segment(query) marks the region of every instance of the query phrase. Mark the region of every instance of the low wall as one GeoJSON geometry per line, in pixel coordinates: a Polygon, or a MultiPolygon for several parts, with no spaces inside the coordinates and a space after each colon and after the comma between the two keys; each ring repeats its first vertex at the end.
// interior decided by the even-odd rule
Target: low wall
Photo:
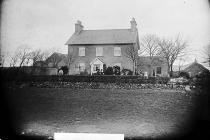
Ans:
{"type": "Polygon", "coordinates": [[[134,89],[132,90],[139,89],[160,89],[158,90],[165,89],[172,89],[183,90],[185,89],[185,85],[173,85],[173,86],[169,84],[145,84],[127,83],[112,83],[88,82],[32,82],[28,83],[20,82],[12,82],[14,83],[9,85],[12,86],[10,87],[15,86],[19,88],[22,88],[27,86],[31,87],[46,88],[62,88],[79,89],[134,89]]]}
{"type": "Polygon", "coordinates": [[[17,81],[34,82],[73,82],[71,83],[80,82],[93,82],[110,83],[128,83],[145,84],[149,83],[152,84],[167,84],[169,80],[169,78],[167,77],[150,77],[146,79],[142,77],[138,76],[104,76],[106,75],[100,76],[80,76],[64,75],[60,76],[58,75],[54,75],[48,76],[50,75],[46,75],[40,76],[42,75],[37,76],[29,75],[30,76],[25,76],[15,80],[17,81]]]}

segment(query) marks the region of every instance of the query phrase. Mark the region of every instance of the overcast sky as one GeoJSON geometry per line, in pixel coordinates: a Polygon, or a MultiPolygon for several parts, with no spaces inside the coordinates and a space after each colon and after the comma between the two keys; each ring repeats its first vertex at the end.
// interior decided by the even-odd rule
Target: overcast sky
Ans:
{"type": "Polygon", "coordinates": [[[134,17],[137,23],[139,35],[140,39],[144,34],[155,34],[161,37],[173,38],[179,34],[189,42],[189,50],[194,52],[187,58],[187,62],[192,62],[196,57],[198,61],[203,61],[203,56],[201,53],[202,48],[210,42],[210,10],[208,0],[7,0],[3,2],[1,26],[1,41],[2,52],[9,52],[12,54],[17,47],[25,44],[34,49],[47,49],[58,48],[58,50],[63,53],[67,53],[67,47],[65,43],[74,32],[74,25],[77,20],[80,20],[84,26],[84,29],[117,29],[130,28],[130,20],[134,17]]]}

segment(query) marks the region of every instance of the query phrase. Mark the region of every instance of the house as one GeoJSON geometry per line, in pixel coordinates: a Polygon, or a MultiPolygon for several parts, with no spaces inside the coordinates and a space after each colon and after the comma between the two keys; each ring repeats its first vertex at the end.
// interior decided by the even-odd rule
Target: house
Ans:
{"type": "Polygon", "coordinates": [[[48,64],[44,61],[37,61],[33,63],[33,67],[48,67],[48,64]]]}
{"type": "Polygon", "coordinates": [[[56,52],[54,53],[45,60],[45,63],[47,63],[48,67],[52,67],[59,68],[63,66],[67,66],[67,54],[64,54],[56,52]]]}
{"type": "Polygon", "coordinates": [[[134,18],[130,21],[131,27],[127,29],[117,29],[95,30],[83,30],[84,26],[82,25],[81,21],[77,21],[75,25],[75,31],[73,35],[69,39],[66,43],[68,46],[68,58],[72,57],[74,61],[70,65],[69,70],[70,74],[78,74],[85,71],[89,74],[97,73],[96,72],[97,69],[103,70],[103,65],[106,64],[106,66],[116,66],[114,65],[120,66],[121,70],[124,68],[132,70],[133,66],[132,61],[126,56],[125,51],[131,47],[135,47],[135,48],[139,49],[139,40],[138,33],[137,24],[134,18]]]}
{"type": "Polygon", "coordinates": [[[63,54],[55,52],[44,61],[38,61],[33,64],[33,75],[57,75],[58,73],[58,69],[62,67],[63,66],[67,66],[67,54],[63,54]]]}
{"type": "Polygon", "coordinates": [[[137,61],[137,72],[139,73],[143,73],[144,75],[153,76],[159,76],[164,77],[168,76],[168,66],[166,61],[163,57],[159,56],[154,56],[151,58],[148,56],[140,56],[137,61]]]}
{"type": "Polygon", "coordinates": [[[193,77],[203,72],[208,71],[210,71],[202,65],[198,63],[196,59],[195,60],[195,61],[187,66],[183,71],[189,73],[190,77],[193,77]]]}
{"type": "Polygon", "coordinates": [[[48,57],[45,61],[36,61],[33,65],[33,66],[38,67],[50,67],[59,68],[63,66],[67,66],[67,54],[57,53],[59,52],[54,52],[53,54],[48,57]]]}

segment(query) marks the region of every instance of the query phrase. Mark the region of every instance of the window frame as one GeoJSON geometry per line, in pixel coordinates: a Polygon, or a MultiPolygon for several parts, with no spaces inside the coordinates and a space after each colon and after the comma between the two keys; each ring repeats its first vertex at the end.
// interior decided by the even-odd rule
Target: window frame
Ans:
{"type": "Polygon", "coordinates": [[[85,47],[79,47],[79,48],[78,52],[79,50],[78,54],[79,52],[78,56],[85,56],[85,47]]]}
{"type": "Polygon", "coordinates": [[[116,57],[122,56],[121,47],[114,47],[114,56],[118,56],[116,57]]]}
{"type": "Polygon", "coordinates": [[[162,73],[162,67],[158,66],[157,68],[156,66],[156,74],[161,75],[162,73]],[[160,69],[159,70],[159,68],[160,68],[160,69]],[[159,72],[161,73],[158,73],[159,72]]]}
{"type": "Polygon", "coordinates": [[[103,56],[103,47],[96,47],[96,56],[103,56]]]}
{"type": "Polygon", "coordinates": [[[81,63],[83,62],[79,63],[76,65],[76,71],[82,72],[85,71],[85,63],[81,63]]]}

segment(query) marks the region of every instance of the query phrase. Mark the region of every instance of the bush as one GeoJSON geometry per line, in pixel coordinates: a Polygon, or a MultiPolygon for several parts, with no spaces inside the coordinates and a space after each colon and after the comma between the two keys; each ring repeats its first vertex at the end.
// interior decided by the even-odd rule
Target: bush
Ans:
{"type": "Polygon", "coordinates": [[[121,71],[123,75],[132,75],[134,73],[130,70],[128,69],[124,69],[121,71]]]}
{"type": "Polygon", "coordinates": [[[120,69],[120,67],[118,66],[113,66],[113,71],[114,75],[120,75],[121,74],[120,69]]]}
{"type": "Polygon", "coordinates": [[[210,81],[210,72],[209,71],[205,71],[203,72],[198,75],[196,75],[196,76],[193,80],[193,81],[196,86],[201,88],[202,89],[208,89],[209,90],[210,89],[209,85],[210,81]]]}
{"type": "Polygon", "coordinates": [[[189,79],[190,77],[189,73],[187,72],[182,71],[181,73],[180,71],[179,77],[183,77],[184,78],[189,79]]]}
{"type": "Polygon", "coordinates": [[[43,83],[48,82],[70,82],[74,83],[79,82],[88,82],[113,83],[134,83],[138,84],[153,83],[162,83],[166,84],[169,78],[167,77],[150,77],[147,79],[142,78],[144,77],[136,76],[130,76],[124,75],[126,76],[110,75],[96,75],[94,76],[88,75],[87,71],[81,72],[81,75],[60,75],[62,76],[56,75],[31,75],[26,73],[20,69],[18,68],[11,68],[13,69],[8,69],[2,70],[1,68],[1,76],[2,76],[1,80],[5,82],[9,81],[20,82],[32,82],[30,83],[37,82],[43,83]]]}
{"type": "Polygon", "coordinates": [[[63,75],[67,75],[69,70],[67,66],[63,66],[60,68],[63,72],[63,75]]]}
{"type": "Polygon", "coordinates": [[[105,74],[105,73],[107,69],[107,68],[106,64],[103,64],[103,74],[105,74]]]}
{"type": "Polygon", "coordinates": [[[111,67],[107,67],[106,71],[103,73],[106,75],[113,75],[113,68],[111,67]]]}
{"type": "Polygon", "coordinates": [[[30,74],[26,72],[27,71],[23,69],[25,68],[19,67],[11,67],[7,68],[1,68],[0,71],[2,80],[9,81],[19,81],[24,80],[30,78],[30,74]]]}

